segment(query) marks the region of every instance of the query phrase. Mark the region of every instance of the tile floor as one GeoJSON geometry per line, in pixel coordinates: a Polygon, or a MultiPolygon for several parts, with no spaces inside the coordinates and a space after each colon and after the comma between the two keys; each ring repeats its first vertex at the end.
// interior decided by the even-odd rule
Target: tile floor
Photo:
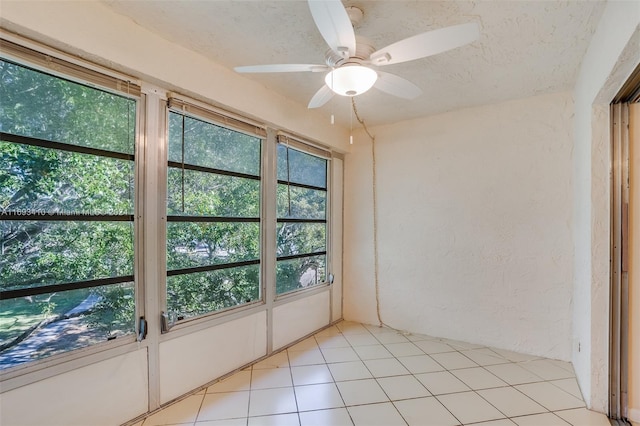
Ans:
{"type": "Polygon", "coordinates": [[[571,364],[460,342],[416,334],[404,335],[389,329],[342,321],[289,348],[235,374],[148,417],[135,426],[176,425],[207,426],[307,425],[328,426],[354,425],[359,426],[426,425],[547,426],[563,425],[584,426],[609,426],[609,420],[603,415],[586,410],[571,364]]]}

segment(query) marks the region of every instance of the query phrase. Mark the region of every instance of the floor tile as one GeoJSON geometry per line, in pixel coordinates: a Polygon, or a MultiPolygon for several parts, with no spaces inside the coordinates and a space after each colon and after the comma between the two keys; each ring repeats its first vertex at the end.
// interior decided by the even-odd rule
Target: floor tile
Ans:
{"type": "Polygon", "coordinates": [[[346,335],[345,337],[349,344],[354,347],[361,346],[376,345],[380,343],[378,341],[372,334],[368,333],[366,334],[360,334],[346,335]]]}
{"type": "Polygon", "coordinates": [[[150,416],[135,426],[204,426],[309,425],[334,426],[409,425],[536,426],[610,426],[607,418],[602,414],[586,411],[571,363],[424,335],[399,332],[390,328],[347,322],[341,322],[303,340],[291,347],[242,370],[150,416]]]}
{"type": "Polygon", "coordinates": [[[508,384],[482,367],[474,367],[476,368],[461,369],[455,370],[450,372],[472,389],[476,390],[508,386],[508,384]]]}
{"type": "Polygon", "coordinates": [[[388,333],[374,334],[374,336],[381,344],[398,343],[409,342],[409,340],[403,335],[396,332],[388,333]]]}
{"type": "Polygon", "coordinates": [[[543,380],[540,377],[514,363],[507,364],[503,364],[487,366],[485,368],[504,381],[511,385],[517,385],[526,383],[539,382],[543,380]]]}
{"type": "MultiPolygon", "coordinates": [[[[473,426],[514,426],[515,424],[514,422],[509,419],[501,419],[499,420],[495,420],[484,422],[474,423],[473,426]]],[[[541,426],[543,425],[539,425],[537,426],[541,426]]]]}
{"type": "Polygon", "coordinates": [[[342,332],[346,331],[351,329],[364,330],[364,332],[368,332],[367,328],[362,324],[358,322],[350,321],[342,321],[338,323],[337,323],[335,327],[339,329],[342,332]]]}
{"type": "Polygon", "coordinates": [[[507,350],[495,348],[488,348],[496,353],[506,359],[513,362],[521,362],[534,360],[541,358],[537,356],[524,354],[507,350]]]}
{"type": "Polygon", "coordinates": [[[336,383],[345,404],[348,406],[354,405],[369,404],[390,401],[383,390],[374,379],[364,379],[366,380],[361,380],[341,382],[336,383]]]}
{"type": "Polygon", "coordinates": [[[367,334],[371,334],[369,332],[362,324],[353,323],[351,324],[342,325],[338,324],[338,327],[341,331],[343,335],[367,334]]]}
{"type": "Polygon", "coordinates": [[[300,424],[298,416],[298,413],[291,413],[287,414],[283,414],[266,416],[252,417],[248,418],[248,426],[299,426],[300,424]]]}
{"type": "Polygon", "coordinates": [[[467,391],[471,389],[449,372],[444,371],[440,372],[418,374],[415,376],[432,394],[436,395],[467,391]]]}
{"type": "Polygon", "coordinates": [[[350,347],[346,347],[342,348],[332,348],[320,349],[327,363],[332,363],[352,361],[356,361],[360,359],[355,351],[350,347]]]}
{"type": "Polygon", "coordinates": [[[585,408],[579,408],[570,410],[558,411],[554,413],[574,426],[610,426],[610,423],[608,419],[604,414],[588,410],[585,408]]]}
{"type": "Polygon", "coordinates": [[[289,413],[297,411],[296,401],[294,391],[292,387],[288,388],[279,388],[259,390],[252,390],[250,393],[249,416],[263,416],[267,415],[289,413]]]}
{"type": "Polygon", "coordinates": [[[457,350],[467,350],[485,348],[485,346],[484,345],[476,344],[465,342],[449,339],[442,338],[441,341],[452,347],[457,350]]]}
{"type": "Polygon", "coordinates": [[[240,371],[227,378],[209,387],[206,391],[208,393],[231,392],[234,391],[249,390],[251,381],[251,371],[240,371]]]}
{"type": "Polygon", "coordinates": [[[263,389],[283,387],[290,387],[293,385],[291,377],[291,372],[289,368],[277,368],[275,369],[269,369],[255,370],[252,372],[251,383],[251,389],[263,389]]]}
{"type": "Polygon", "coordinates": [[[450,426],[459,425],[460,423],[436,398],[430,397],[428,398],[409,399],[401,401],[397,401],[393,403],[409,425],[410,426],[423,426],[427,425],[450,426]]]}
{"type": "Polygon", "coordinates": [[[265,359],[253,365],[253,370],[260,369],[276,368],[285,367],[289,367],[289,362],[287,352],[286,350],[280,352],[265,359]]]}
{"type": "Polygon", "coordinates": [[[177,402],[150,416],[142,423],[146,426],[152,426],[169,424],[192,423],[196,421],[197,415],[205,395],[194,395],[188,397],[181,401],[177,402]]]}
{"type": "Polygon", "coordinates": [[[288,348],[288,351],[302,351],[310,349],[317,349],[319,348],[315,338],[312,336],[288,348]]]}
{"type": "Polygon", "coordinates": [[[394,356],[381,344],[375,344],[377,345],[357,346],[353,348],[358,355],[360,359],[365,360],[374,359],[391,358],[394,356]]]}
{"type": "Polygon", "coordinates": [[[342,332],[335,326],[330,326],[314,334],[314,337],[333,336],[343,335],[342,334],[342,332]]]}
{"type": "Polygon", "coordinates": [[[197,421],[217,420],[246,417],[248,412],[249,398],[250,391],[238,391],[240,392],[217,393],[205,395],[203,402],[197,417],[197,421]]]}
{"type": "Polygon", "coordinates": [[[365,328],[371,333],[375,335],[387,333],[397,333],[396,331],[388,327],[384,326],[375,325],[369,324],[364,324],[365,328]]]}
{"type": "Polygon", "coordinates": [[[381,386],[391,401],[395,401],[405,399],[426,397],[431,395],[423,385],[412,375],[386,377],[377,379],[378,384],[381,386]]]}
{"type": "Polygon", "coordinates": [[[328,364],[328,367],[335,381],[344,381],[362,379],[371,378],[373,377],[365,365],[362,361],[354,361],[350,362],[328,364]]]}
{"type": "Polygon", "coordinates": [[[436,396],[438,399],[462,424],[501,419],[505,417],[502,413],[474,392],[460,393],[436,396]]]}
{"type": "Polygon", "coordinates": [[[247,418],[238,418],[237,419],[233,419],[215,420],[199,422],[196,423],[197,426],[247,426],[247,418]]]}
{"type": "Polygon", "coordinates": [[[570,379],[565,379],[549,381],[552,384],[558,387],[576,397],[582,400],[583,398],[582,394],[576,379],[574,378],[568,378],[570,379]]]}
{"type": "Polygon", "coordinates": [[[451,352],[455,351],[455,349],[439,341],[418,341],[413,343],[419,348],[426,354],[433,354],[438,353],[451,352]]]}
{"type": "Polygon", "coordinates": [[[537,375],[545,380],[553,380],[570,378],[574,377],[573,373],[562,368],[546,360],[534,360],[531,361],[519,363],[519,365],[537,375]]]}
{"type": "MultiPolygon", "coordinates": [[[[322,336],[316,338],[318,346],[322,349],[327,348],[331,348],[350,347],[350,343],[348,342],[346,338],[341,335],[337,336],[326,336],[322,337],[322,336]]],[[[373,337],[370,334],[368,335],[373,337]]]]}
{"type": "Polygon", "coordinates": [[[303,412],[299,413],[300,421],[302,426],[353,426],[353,423],[349,414],[346,408],[338,408],[332,409],[303,412]]]}
{"type": "Polygon", "coordinates": [[[407,339],[413,342],[427,340],[433,340],[437,339],[436,337],[423,334],[414,333],[410,333],[412,334],[406,335],[407,339]]]}
{"type": "Polygon", "coordinates": [[[361,406],[348,407],[348,410],[354,422],[355,426],[404,426],[407,424],[392,403],[382,403],[380,404],[373,404],[361,406]]]}
{"type": "Polygon", "coordinates": [[[288,351],[289,358],[289,362],[292,367],[294,366],[311,365],[324,364],[325,360],[320,349],[310,349],[312,350],[298,351],[288,351]]]}
{"type": "Polygon", "coordinates": [[[546,412],[547,410],[542,406],[512,387],[493,388],[492,389],[480,390],[477,393],[508,417],[521,416],[546,412]]]}
{"type": "Polygon", "coordinates": [[[364,361],[365,364],[374,377],[385,377],[392,376],[409,374],[409,372],[397,359],[393,358],[385,359],[368,360],[364,361]]]}
{"type": "Polygon", "coordinates": [[[484,366],[509,363],[512,361],[510,361],[490,350],[491,349],[484,349],[464,350],[460,352],[481,366],[484,366]]]}
{"type": "Polygon", "coordinates": [[[468,358],[458,352],[450,352],[446,353],[438,353],[430,355],[433,359],[444,367],[449,370],[474,367],[477,367],[477,364],[472,361],[468,358]]]}
{"type": "Polygon", "coordinates": [[[563,420],[552,413],[547,413],[531,415],[527,416],[519,417],[515,417],[511,419],[514,422],[519,426],[569,426],[569,424],[563,420]]]}
{"type": "Polygon", "coordinates": [[[393,343],[385,344],[385,347],[396,357],[407,356],[424,355],[423,351],[416,346],[411,342],[404,342],[400,343],[393,343]]]}
{"type": "Polygon", "coordinates": [[[551,411],[583,407],[585,405],[583,401],[547,382],[543,382],[537,383],[519,385],[516,388],[539,403],[546,408],[551,411]]]}
{"type": "Polygon", "coordinates": [[[557,360],[548,360],[549,362],[572,373],[574,378],[575,376],[573,365],[569,362],[557,360]]]}
{"type": "Polygon", "coordinates": [[[335,383],[327,383],[321,384],[299,386],[294,388],[299,411],[305,411],[318,410],[332,408],[344,407],[344,403],[335,383]]]}
{"type": "Polygon", "coordinates": [[[405,400],[393,402],[397,409],[410,426],[452,426],[461,424],[435,397],[424,398],[405,400]]]}
{"type": "Polygon", "coordinates": [[[412,373],[415,374],[433,372],[439,371],[443,371],[444,369],[441,365],[434,361],[430,356],[426,355],[419,355],[417,356],[400,357],[396,358],[412,373]]]}
{"type": "Polygon", "coordinates": [[[313,384],[326,383],[333,382],[334,380],[327,365],[310,365],[308,366],[303,366],[291,367],[291,372],[294,386],[313,384]]]}

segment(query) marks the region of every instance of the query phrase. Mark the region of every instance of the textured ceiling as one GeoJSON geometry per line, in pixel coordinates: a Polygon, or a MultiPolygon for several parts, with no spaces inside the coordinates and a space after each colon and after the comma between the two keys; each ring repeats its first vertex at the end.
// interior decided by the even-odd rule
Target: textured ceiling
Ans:
{"type": "MultiPolygon", "coordinates": [[[[357,6],[364,11],[364,18],[355,35],[366,36],[378,48],[418,33],[451,25],[472,22],[479,23],[481,31],[480,39],[472,44],[434,56],[406,63],[380,67],[384,71],[394,73],[417,84],[425,94],[414,100],[399,99],[374,89],[356,98],[358,111],[369,125],[383,124],[461,108],[571,89],[574,83],[580,63],[604,8],[604,1],[356,1],[346,0],[343,4],[357,6]]],[[[112,9],[167,39],[204,55],[229,68],[241,65],[280,63],[323,63],[327,47],[315,26],[305,1],[243,1],[103,0],[112,9]]],[[[244,74],[249,78],[305,106],[313,95],[323,84],[324,73],[288,73],[284,74],[244,74]]],[[[337,96],[321,109],[328,115],[334,111],[342,124],[349,125],[349,99],[337,96]]]]}

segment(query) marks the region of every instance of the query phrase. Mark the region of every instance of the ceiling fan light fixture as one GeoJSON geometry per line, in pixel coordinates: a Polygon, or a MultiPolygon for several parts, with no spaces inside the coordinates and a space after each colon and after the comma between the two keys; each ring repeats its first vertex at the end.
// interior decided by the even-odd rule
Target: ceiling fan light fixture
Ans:
{"type": "Polygon", "coordinates": [[[336,69],[328,73],[325,78],[326,85],[334,92],[339,95],[352,97],[366,92],[374,85],[378,77],[377,73],[373,69],[357,64],[346,65],[336,69]]]}

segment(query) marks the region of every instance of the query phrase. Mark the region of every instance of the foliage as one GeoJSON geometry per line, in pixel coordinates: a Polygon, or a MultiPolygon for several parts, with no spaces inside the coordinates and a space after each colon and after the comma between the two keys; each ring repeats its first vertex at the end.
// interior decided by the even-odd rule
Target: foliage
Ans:
{"type": "MultiPolygon", "coordinates": [[[[34,220],[0,220],[0,290],[18,289],[111,277],[133,275],[133,222],[93,221],[59,221],[57,215],[133,215],[134,165],[131,161],[0,141],[0,208],[2,212],[20,215],[31,214],[34,220]]],[[[0,131],[62,143],[130,154],[134,154],[135,101],[35,71],[0,60],[0,131]]],[[[3,300],[0,321],[3,327],[0,337],[4,343],[43,320],[63,315],[94,294],[97,302],[87,310],[87,323],[94,330],[89,334],[102,341],[114,333],[125,334],[133,331],[134,306],[122,292],[126,286],[111,285],[95,288],[55,292],[16,299],[3,300]]],[[[85,339],[80,345],[91,344],[85,339]]]]}
{"type": "Polygon", "coordinates": [[[301,222],[286,222],[287,219],[300,219],[305,220],[326,219],[326,191],[295,186],[295,184],[309,185],[321,188],[327,188],[327,161],[282,145],[278,145],[278,180],[288,182],[278,184],[277,193],[277,217],[282,220],[277,226],[277,257],[310,254],[304,257],[278,261],[276,272],[276,293],[281,294],[320,283],[325,281],[326,267],[326,255],[310,255],[313,253],[326,251],[326,227],[325,223],[301,222]]]}
{"type": "MultiPolygon", "coordinates": [[[[203,266],[224,265],[245,261],[258,261],[260,257],[260,231],[259,222],[260,200],[260,180],[220,174],[216,170],[221,170],[260,176],[260,139],[171,112],[169,132],[169,151],[170,161],[205,167],[209,171],[195,171],[170,167],[168,173],[168,214],[175,216],[240,218],[253,219],[253,222],[221,222],[213,220],[206,222],[169,222],[167,226],[167,269],[171,271],[203,266]]],[[[168,276],[167,282],[167,306],[172,319],[186,318],[258,300],[260,296],[259,265],[250,265],[168,276]]]]}

